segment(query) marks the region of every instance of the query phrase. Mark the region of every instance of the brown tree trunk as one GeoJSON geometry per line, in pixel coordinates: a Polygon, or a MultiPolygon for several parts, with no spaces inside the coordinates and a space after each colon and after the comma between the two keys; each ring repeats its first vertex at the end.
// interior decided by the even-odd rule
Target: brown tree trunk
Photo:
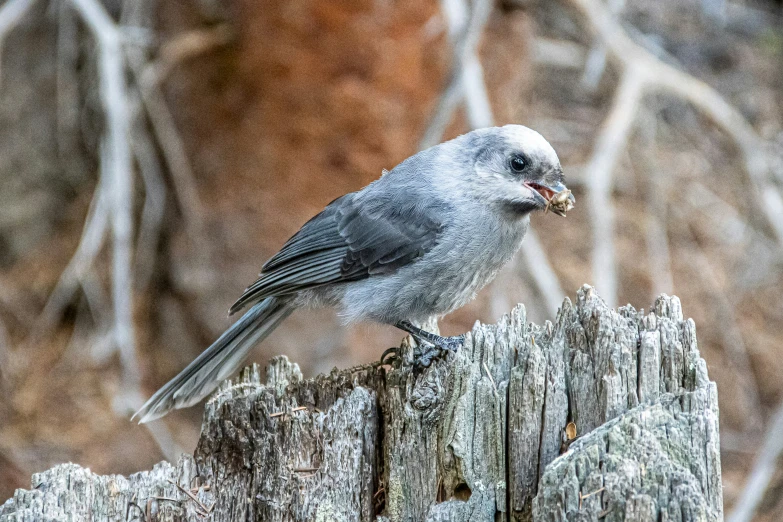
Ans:
{"type": "Polygon", "coordinates": [[[693,320],[683,320],[679,299],[662,295],[648,314],[626,307],[611,311],[589,286],[579,290],[575,304],[566,299],[554,324],[527,324],[524,307],[519,306],[494,325],[476,325],[457,355],[449,355],[418,375],[410,366],[413,348],[404,343],[400,368],[387,371],[374,365],[337,371],[308,380],[284,356],[272,360],[263,385],[257,365],[245,370],[237,383],[226,383],[207,404],[201,437],[194,457],[183,456],[176,466],[165,463],[131,477],[99,476],[70,463],[33,476],[31,491],[20,490],[0,510],[0,521],[64,520],[70,517],[115,520],[179,520],[366,521],[627,520],[722,520],[722,504],[717,395],[698,350],[693,320]]]}

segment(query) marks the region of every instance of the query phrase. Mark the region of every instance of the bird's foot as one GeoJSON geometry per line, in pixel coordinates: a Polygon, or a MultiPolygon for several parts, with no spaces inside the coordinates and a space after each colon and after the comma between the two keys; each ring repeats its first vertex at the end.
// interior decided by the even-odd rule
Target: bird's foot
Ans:
{"type": "Polygon", "coordinates": [[[464,345],[465,339],[465,335],[456,335],[458,336],[445,337],[441,337],[441,341],[436,344],[443,350],[450,351],[456,353],[456,351],[464,345]]]}
{"type": "Polygon", "coordinates": [[[447,352],[457,353],[457,350],[465,344],[465,335],[455,335],[451,337],[445,337],[426,332],[426,336],[417,335],[418,332],[409,332],[419,345],[413,353],[413,365],[419,369],[427,368],[431,365],[433,361],[441,357],[447,352]]]}
{"type": "MultiPolygon", "coordinates": [[[[418,343],[413,352],[413,363],[415,368],[420,369],[426,368],[430,366],[432,362],[443,355],[447,352],[455,352],[464,345],[465,336],[463,335],[448,337],[437,336],[432,333],[433,338],[429,338],[423,339],[412,332],[411,334],[418,343]]],[[[401,347],[391,347],[384,351],[380,359],[380,364],[383,365],[387,364],[397,368],[401,365],[401,347]]]]}
{"type": "Polygon", "coordinates": [[[448,337],[440,337],[435,345],[431,341],[419,339],[414,335],[418,343],[418,347],[414,352],[414,366],[420,369],[429,367],[433,361],[441,357],[447,352],[451,352],[455,353],[464,343],[464,335],[448,337]]]}
{"type": "Polygon", "coordinates": [[[414,351],[414,369],[421,370],[430,366],[434,360],[440,356],[441,352],[440,348],[430,344],[420,344],[414,351]]]}

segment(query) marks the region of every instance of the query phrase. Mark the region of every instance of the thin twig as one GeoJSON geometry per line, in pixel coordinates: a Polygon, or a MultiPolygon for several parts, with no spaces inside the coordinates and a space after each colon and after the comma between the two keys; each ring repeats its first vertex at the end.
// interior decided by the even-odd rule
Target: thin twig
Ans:
{"type": "Polygon", "coordinates": [[[493,6],[490,0],[475,0],[470,11],[466,0],[442,0],[441,9],[448,24],[448,31],[453,47],[452,70],[449,82],[441,95],[433,115],[420,143],[420,149],[431,147],[440,141],[460,101],[466,100],[468,122],[472,128],[492,126],[493,119],[483,79],[483,72],[476,51],[493,6]],[[470,15],[465,22],[468,11],[470,15]]]}
{"type": "Polygon", "coordinates": [[[132,147],[139,169],[144,187],[144,204],[142,211],[136,250],[136,262],[134,270],[138,287],[142,291],[146,289],[153,275],[164,214],[167,190],[155,145],[145,127],[143,117],[140,113],[141,107],[140,95],[134,91],[132,99],[134,122],[131,128],[132,147]]]}
{"type": "Polygon", "coordinates": [[[585,167],[585,177],[591,181],[586,186],[593,227],[593,275],[594,283],[609,307],[616,307],[618,288],[614,239],[614,209],[611,196],[613,183],[612,174],[620,155],[624,150],[644,87],[644,74],[635,66],[629,65],[626,69],[616,92],[612,106],[599,132],[591,159],[585,167]]]}
{"type": "Polygon", "coordinates": [[[764,442],[758,454],[743,490],[727,519],[728,522],[750,522],[754,517],[755,512],[763,498],[769,484],[777,469],[777,462],[783,450],[783,403],[781,403],[771,420],[767,430],[764,442]]]}
{"type": "Polygon", "coordinates": [[[153,496],[149,498],[151,498],[155,500],[161,501],[167,501],[174,502],[180,504],[182,503],[182,501],[178,499],[168,497],[160,496],[153,496]]]}
{"type": "MultiPolygon", "coordinates": [[[[687,249],[687,254],[696,273],[702,280],[704,288],[713,295],[712,303],[721,325],[719,332],[722,337],[722,345],[737,372],[744,376],[746,383],[745,389],[751,406],[747,409],[748,423],[746,431],[758,431],[763,424],[759,414],[761,404],[759,387],[752,366],[746,345],[732,305],[729,299],[721,289],[721,284],[709,258],[702,249],[689,226],[687,224],[684,229],[688,232],[690,246],[687,249]]],[[[683,214],[672,205],[673,215],[680,221],[685,221],[683,214]]]]}
{"type": "Polygon", "coordinates": [[[607,488],[603,487],[602,487],[598,489],[587,494],[583,495],[582,495],[580,491],[580,499],[585,499],[597,494],[605,490],[607,488]]]}
{"type": "Polygon", "coordinates": [[[494,393],[496,397],[498,394],[498,389],[494,379],[491,374],[486,362],[483,362],[483,367],[493,387],[494,393]]]}
{"type": "Polygon", "coordinates": [[[184,488],[177,483],[169,479],[166,480],[173,485],[174,485],[196,503],[202,511],[204,515],[209,515],[210,511],[195,495],[188,490],[184,488]]]}

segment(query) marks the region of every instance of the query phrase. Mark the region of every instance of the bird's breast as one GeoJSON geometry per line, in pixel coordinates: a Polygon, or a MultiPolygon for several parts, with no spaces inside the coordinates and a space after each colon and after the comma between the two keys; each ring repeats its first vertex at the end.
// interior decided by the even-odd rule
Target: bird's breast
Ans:
{"type": "Polygon", "coordinates": [[[474,298],[476,293],[493,280],[500,269],[507,264],[520,247],[528,227],[529,219],[509,222],[505,221],[486,219],[483,226],[467,226],[458,231],[450,249],[445,255],[440,267],[433,275],[438,281],[432,286],[444,288],[438,308],[444,309],[441,313],[447,313],[462,306],[474,298]]]}

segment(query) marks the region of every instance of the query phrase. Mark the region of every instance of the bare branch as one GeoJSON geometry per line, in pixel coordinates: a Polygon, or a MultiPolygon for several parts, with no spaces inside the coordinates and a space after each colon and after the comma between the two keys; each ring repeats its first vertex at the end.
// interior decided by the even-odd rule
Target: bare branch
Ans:
{"type": "MultiPolygon", "coordinates": [[[[583,88],[593,92],[596,89],[605,71],[607,62],[607,50],[604,44],[600,39],[596,39],[593,44],[587,56],[585,63],[582,77],[580,81],[583,88]]],[[[608,8],[612,15],[616,15],[625,7],[625,0],[610,0],[608,8]]]]}
{"type": "Polygon", "coordinates": [[[470,11],[466,0],[442,0],[441,9],[448,24],[448,31],[453,47],[453,59],[451,77],[437,104],[436,109],[419,145],[420,149],[431,147],[440,141],[460,101],[466,100],[469,125],[473,128],[491,126],[493,120],[483,79],[483,72],[476,51],[494,4],[488,0],[475,0],[470,11]],[[465,21],[468,11],[471,16],[465,21]],[[465,96],[469,91],[473,96],[465,96]]]}
{"type": "Polygon", "coordinates": [[[572,4],[579,9],[584,18],[605,44],[609,52],[619,61],[623,68],[635,67],[643,76],[643,82],[648,89],[667,92],[688,101],[735,141],[742,153],[745,169],[755,192],[754,197],[761,198],[764,204],[760,206],[775,233],[779,243],[783,244],[783,197],[769,179],[769,161],[762,140],[742,114],[713,88],[691,75],[663,62],[650,52],[632,40],[600,0],[571,0],[572,4]]]}
{"type": "Polygon", "coordinates": [[[559,40],[542,37],[537,37],[533,39],[533,59],[535,63],[553,67],[568,69],[583,69],[585,66],[585,52],[583,46],[577,43],[566,40],[559,40]]]}
{"type": "Polygon", "coordinates": [[[224,46],[231,42],[233,34],[228,25],[224,24],[213,27],[197,29],[177,35],[162,44],[159,50],[157,59],[146,66],[143,74],[144,82],[153,85],[161,85],[168,77],[175,67],[186,61],[194,58],[216,48],[224,46]]]}
{"type": "Polygon", "coordinates": [[[776,234],[779,243],[783,244],[783,197],[769,179],[769,162],[761,140],[739,111],[724,99],[719,93],[703,82],[661,60],[631,39],[601,0],[571,0],[609,51],[622,64],[623,78],[615,98],[615,104],[604,124],[592,158],[587,167],[587,178],[591,180],[589,187],[590,204],[595,228],[593,255],[593,270],[595,282],[611,307],[617,300],[616,263],[613,239],[613,211],[610,198],[611,184],[611,171],[615,166],[617,156],[625,144],[634,115],[644,91],[655,90],[668,92],[689,102],[715,123],[737,143],[743,155],[746,171],[754,190],[754,196],[764,202],[759,205],[776,234]]]}
{"type": "Polygon", "coordinates": [[[53,327],[64,309],[72,298],[86,272],[91,269],[96,258],[103,245],[108,227],[110,200],[103,182],[99,181],[96,187],[79,244],[69,263],[63,271],[44,308],[34,325],[30,337],[32,343],[36,342],[53,327]]]}
{"type": "Polygon", "coordinates": [[[167,190],[158,156],[154,144],[145,127],[143,117],[139,113],[141,109],[141,101],[139,93],[134,93],[133,100],[134,123],[131,128],[132,136],[132,146],[138,165],[144,187],[145,197],[142,212],[136,251],[136,264],[134,270],[138,287],[143,290],[148,286],[154,270],[160,233],[164,215],[167,190]]]}
{"type": "Polygon", "coordinates": [[[178,203],[187,224],[195,229],[191,235],[196,237],[201,226],[201,207],[192,167],[188,158],[184,142],[178,132],[174,118],[166,102],[160,86],[176,66],[185,61],[214,48],[228,43],[232,36],[227,26],[219,26],[211,29],[191,31],[176,37],[162,46],[157,60],[148,63],[141,51],[137,49],[129,49],[128,54],[130,64],[140,86],[141,96],[156,137],[173,180],[178,203]]]}
{"type": "Polygon", "coordinates": [[[172,39],[161,47],[158,59],[152,62],[147,62],[142,52],[136,49],[129,49],[130,64],[139,84],[143,102],[168,168],[172,176],[178,203],[187,224],[196,228],[192,236],[197,236],[201,225],[202,212],[194,175],[187,153],[184,142],[178,132],[174,118],[166,102],[160,86],[177,65],[200,54],[228,43],[232,36],[228,27],[222,25],[215,28],[191,31],[172,39]]]}
{"type": "Polygon", "coordinates": [[[109,311],[111,310],[110,300],[105,293],[98,275],[95,270],[88,270],[79,281],[94,323],[101,327],[105,327],[111,324],[109,311]]]}
{"type": "Polygon", "coordinates": [[[139,373],[135,350],[135,336],[133,324],[133,274],[131,268],[133,229],[133,176],[130,146],[129,117],[124,70],[125,61],[122,46],[122,35],[100,2],[96,0],[70,0],[83,19],[97,41],[99,52],[99,68],[101,95],[107,122],[105,139],[106,168],[101,174],[110,196],[113,247],[112,260],[112,297],[114,308],[114,334],[122,362],[125,383],[138,385],[139,373]]]}
{"type": "Polygon", "coordinates": [[[541,243],[533,229],[529,229],[525,237],[523,246],[521,252],[527,269],[532,276],[533,282],[545,302],[547,311],[550,315],[555,316],[565,294],[559,280],[550,263],[541,243]]]}
{"type": "MultiPolygon", "coordinates": [[[[737,372],[743,376],[746,383],[745,389],[751,406],[748,410],[746,425],[746,431],[756,431],[761,429],[762,421],[759,413],[761,403],[759,387],[753,370],[748,351],[731,302],[725,292],[721,290],[721,284],[712,263],[699,244],[690,227],[686,225],[685,230],[689,231],[689,241],[690,245],[687,249],[687,254],[693,266],[698,277],[702,279],[702,287],[713,295],[712,304],[722,327],[718,329],[722,339],[722,346],[737,372]]],[[[672,205],[671,209],[676,219],[685,222],[685,217],[681,211],[672,205]]]]}
{"type": "Polygon", "coordinates": [[[591,159],[585,167],[585,178],[590,180],[586,187],[594,231],[593,236],[593,277],[595,285],[602,294],[610,307],[615,307],[618,289],[614,243],[614,210],[611,195],[613,183],[612,174],[620,155],[625,148],[643,91],[645,77],[636,66],[629,66],[624,73],[614,99],[611,109],[600,130],[591,159]]]}
{"type": "Polygon", "coordinates": [[[754,517],[755,512],[763,498],[769,484],[777,468],[777,462],[783,450],[783,407],[783,403],[781,403],[771,420],[767,430],[765,439],[756,459],[745,486],[731,513],[727,517],[728,522],[750,522],[754,517]]]}

